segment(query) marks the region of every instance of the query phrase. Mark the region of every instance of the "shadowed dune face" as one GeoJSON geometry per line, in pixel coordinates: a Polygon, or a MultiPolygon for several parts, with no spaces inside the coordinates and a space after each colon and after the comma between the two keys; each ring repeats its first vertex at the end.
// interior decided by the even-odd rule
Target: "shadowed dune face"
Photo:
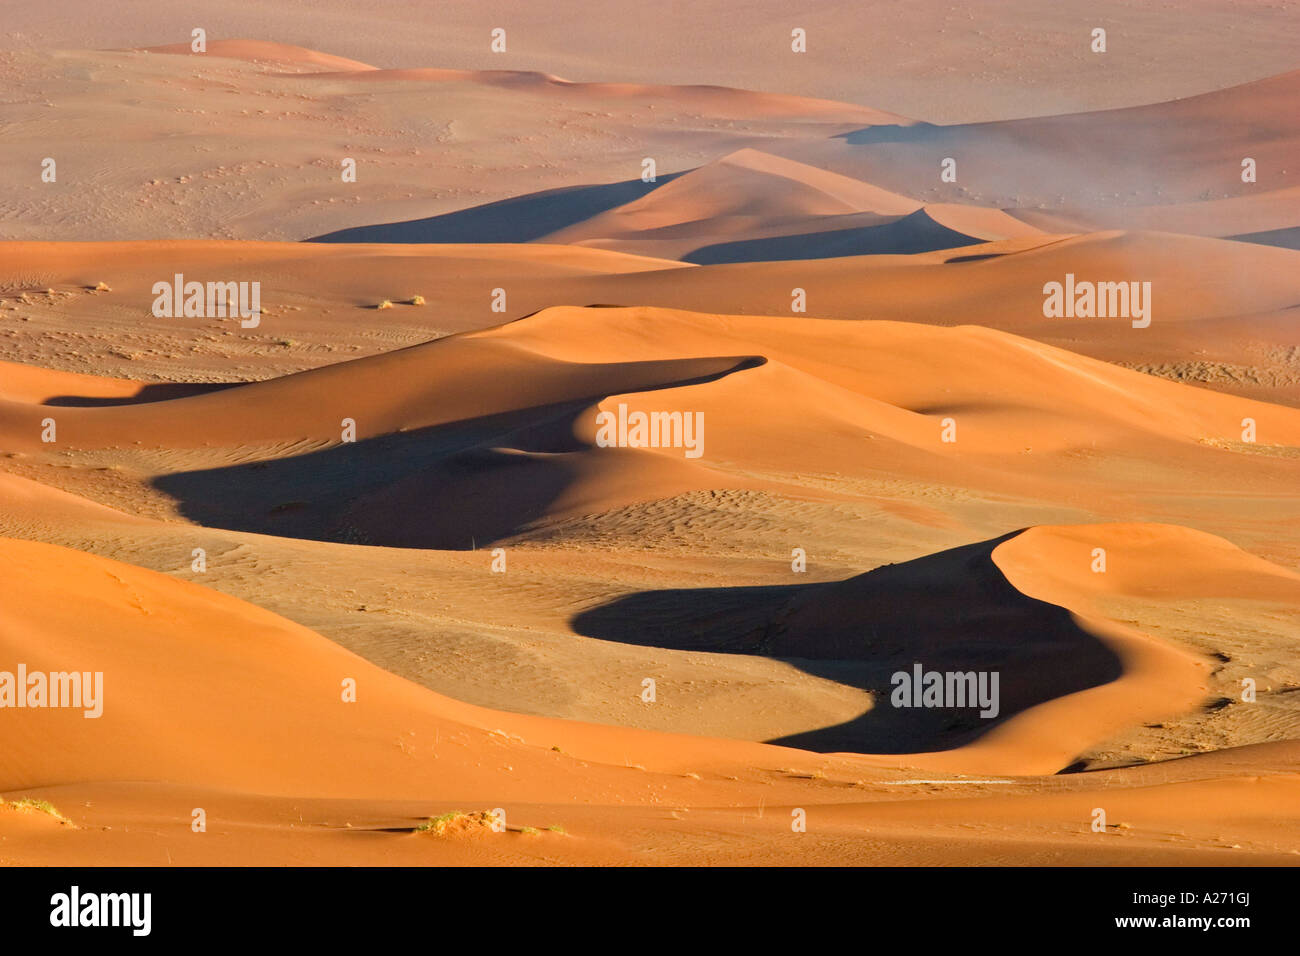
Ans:
{"type": "MultiPolygon", "coordinates": [[[[581,378],[576,373],[563,380],[568,400],[336,445],[327,449],[229,467],[175,473],[157,478],[156,487],[178,500],[186,518],[205,525],[269,534],[394,547],[462,549],[512,536],[543,522],[560,520],[607,502],[665,497],[720,484],[746,485],[712,471],[630,449],[612,449],[600,456],[580,434],[590,431],[597,394],[583,395],[581,378]]],[[[762,363],[759,358],[591,365],[580,373],[594,382],[616,380],[625,385],[642,379],[646,393],[708,382],[762,363]],[[734,366],[721,372],[703,371],[730,363],[734,366]]]]}
{"type": "MultiPolygon", "coordinates": [[[[1197,806],[1232,797],[1259,758],[1288,767],[1296,757],[1277,745],[1185,762],[1150,775],[1076,775],[1045,796],[1023,780],[1006,792],[931,795],[922,812],[913,807],[916,797],[879,784],[907,779],[846,756],[815,757],[798,751],[689,736],[671,736],[497,713],[455,703],[383,673],[298,626],[215,592],[124,565],[39,544],[2,540],[0,551],[8,624],[0,638],[6,651],[40,662],[70,653],[103,672],[105,713],[95,721],[29,709],[3,767],[5,793],[48,793],[77,817],[52,846],[48,838],[58,821],[0,811],[0,823],[17,859],[139,861],[188,827],[151,808],[174,803],[221,808],[226,841],[177,841],[178,861],[226,864],[279,856],[290,846],[267,844],[267,835],[296,822],[295,850],[367,862],[490,862],[458,842],[428,844],[411,834],[430,813],[468,801],[506,803],[511,824],[489,851],[496,860],[527,861],[532,856],[518,834],[559,821],[579,839],[544,849],[586,862],[633,862],[670,832],[724,836],[763,860],[784,860],[777,841],[730,833],[740,823],[708,809],[748,786],[762,785],[771,805],[807,805],[826,817],[832,839],[800,847],[820,860],[842,859],[864,819],[913,846],[916,825],[935,818],[1027,819],[1039,827],[1068,827],[1069,805],[1118,783],[1121,810],[1144,825],[1173,810],[1185,821],[1190,853],[1212,844],[1213,836],[1197,806]],[[48,604],[53,570],[79,581],[81,602],[48,604]],[[342,707],[335,698],[340,673],[355,678],[367,701],[364,709],[342,707]],[[594,786],[617,798],[617,808],[592,808],[581,797],[594,786]],[[657,823],[666,793],[689,819],[657,823]],[[108,628],[90,632],[77,622],[91,604],[108,628]],[[866,789],[850,804],[842,800],[845,785],[866,789]],[[1144,799],[1123,798],[1158,783],[1164,787],[1144,799]],[[138,653],[163,643],[178,654],[138,653]],[[153,825],[120,826],[126,814],[153,825]],[[242,701],[232,714],[228,698],[242,701]]],[[[1255,839],[1277,828],[1293,795],[1286,786],[1250,802],[1242,826],[1255,839]]],[[[964,850],[975,860],[998,844],[982,835],[964,850]]],[[[689,840],[669,851],[674,862],[698,860],[689,840]]],[[[1052,841],[1057,852],[1079,852],[1064,832],[1052,841]]],[[[1286,773],[1252,787],[1285,783],[1286,773]]],[[[1136,857],[1154,850],[1140,843],[1136,857]]]]}
{"type": "MultiPolygon", "coordinates": [[[[625,548],[696,495],[759,494],[799,517],[839,508],[943,528],[942,510],[923,506],[938,491],[968,517],[1028,492],[1043,515],[1074,507],[1085,488],[1091,520],[1133,517],[1136,488],[1148,521],[1185,516],[1192,496],[1201,521],[1240,530],[1240,494],[1284,496],[1294,484],[1300,422],[1293,411],[1173,384],[991,330],[696,314],[653,309],[559,308],[499,327],[294,376],[188,397],[120,407],[59,409],[65,454],[127,465],[112,487],[122,496],[138,481],[167,494],[181,519],[238,533],[421,549],[546,548],[580,532],[625,548]],[[706,424],[701,458],[687,459],[681,449],[599,447],[594,415],[621,405],[698,412],[706,424]],[[1226,435],[1247,414],[1268,422],[1272,452],[1243,473],[1226,435]],[[124,448],[130,434],[171,436],[152,450],[124,448]],[[336,421],[355,419],[358,441],[338,443],[336,421]],[[942,420],[961,422],[956,447],[944,447],[942,420]],[[196,415],[209,422],[204,446],[186,428],[196,415]],[[1048,407],[1054,423],[1049,437],[1038,427],[1048,407]],[[1049,404],[1054,393],[1072,397],[1070,407],[1049,404]]],[[[817,686],[830,681],[860,695],[858,709],[808,727],[764,737],[807,749],[903,756],[935,769],[1048,774],[1089,759],[1099,743],[1145,721],[1195,714],[1207,696],[1202,650],[1162,648],[1111,606],[1089,596],[1091,549],[1117,535],[1103,528],[1062,550],[1058,535],[1001,537],[856,575],[794,588],[788,578],[745,586],[630,589],[577,607],[553,595],[557,632],[617,641],[636,649],[691,655],[719,652],[799,669],[817,686]],[[998,715],[991,719],[943,706],[907,712],[886,705],[894,674],[918,663],[927,670],[1000,674],[998,715]],[[1074,566],[1069,582],[1042,583],[1042,567],[1074,566]]],[[[27,381],[4,406],[7,439],[16,444],[51,408],[34,403],[72,384],[58,375],[51,382],[27,381]]],[[[1171,538],[1163,544],[1176,566],[1202,546],[1171,538]]],[[[737,547],[744,539],[723,519],[714,547],[737,547]]],[[[1231,548],[1214,558],[1229,580],[1240,574],[1231,548]]],[[[1140,599],[1142,579],[1121,573],[1113,582],[1140,599]]],[[[1287,547],[1258,527],[1253,538],[1284,555],[1287,547]]]]}
{"type": "MultiPolygon", "coordinates": [[[[1092,511],[1113,520],[1133,515],[1133,493],[1143,495],[1144,518],[1177,521],[1207,486],[1221,491],[1199,508],[1210,528],[1233,528],[1239,495],[1266,489],[1283,498],[1295,480],[1300,426],[1296,411],[1164,382],[1002,333],[978,329],[709,315],[650,309],[553,309],[504,326],[291,376],[164,401],[114,407],[57,409],[61,452],[112,458],[152,477],[151,485],[173,499],[178,514],[208,525],[317,539],[457,549],[523,534],[572,519],[704,489],[753,489],[829,502],[872,492],[815,476],[855,474],[943,485],[975,500],[1024,495],[1070,508],[1086,488],[1092,511]],[[698,458],[679,448],[598,447],[597,416],[619,408],[699,416],[704,428],[698,458]],[[1267,440],[1242,472],[1241,421],[1257,419],[1267,440]],[[351,420],[357,441],[340,441],[351,420]],[[960,429],[956,442],[945,440],[947,425],[960,429]],[[1071,395],[1070,405],[1054,403],[1052,394],[1071,395]]],[[[10,447],[43,457],[41,436],[52,407],[11,400],[0,402],[0,427],[10,447]]]]}
{"type": "Polygon", "coordinates": [[[1004,237],[997,229],[1008,224],[1014,234],[1038,234],[1035,229],[1005,217],[989,232],[978,224],[979,211],[950,210],[946,215],[960,226],[968,218],[978,238],[937,223],[916,201],[866,184],[751,149],[745,149],[700,168],[660,177],[653,183],[638,181],[539,193],[421,221],[353,228],[314,238],[317,242],[526,242],[567,243],[701,264],[882,254],[911,254],[972,244],[993,236],[1004,237]]]}
{"type": "MultiPolygon", "coordinates": [[[[791,289],[805,289],[809,316],[991,327],[1188,384],[1291,405],[1300,403],[1300,364],[1292,331],[1300,293],[1298,251],[1197,237],[1140,233],[1101,233],[1084,236],[1021,236],[924,254],[695,266],[586,247],[536,244],[522,246],[172,243],[112,244],[16,244],[0,276],[10,287],[34,290],[0,305],[0,320],[17,330],[25,317],[51,335],[0,337],[0,356],[13,361],[71,369],[93,364],[124,379],[202,382],[265,378],[427,341],[453,332],[480,329],[561,303],[634,304],[726,314],[789,315],[788,323],[803,323],[805,316],[791,313],[791,289]],[[151,285],[161,273],[203,277],[245,273],[263,277],[264,312],[258,329],[232,331],[228,321],[158,319],[149,314],[151,285]],[[1070,273],[1083,277],[1140,277],[1152,283],[1153,320],[1148,328],[1136,330],[1121,321],[1046,318],[1043,286],[1070,273]],[[491,310],[494,287],[509,290],[505,314],[491,310]],[[55,287],[55,297],[35,294],[33,275],[55,287]],[[107,278],[111,293],[72,292],[107,278]],[[426,299],[424,308],[405,305],[416,292],[426,299]],[[397,305],[382,313],[373,307],[386,297],[397,305]]],[[[969,234],[1001,228],[999,222],[972,221],[969,209],[953,220],[947,207],[928,206],[923,215],[969,234]]]]}
{"type": "Polygon", "coordinates": [[[886,225],[873,225],[856,228],[829,228],[821,232],[791,235],[765,239],[740,240],[703,246],[684,257],[684,261],[702,265],[751,261],[801,260],[877,254],[908,255],[977,244],[979,240],[947,228],[937,223],[922,210],[886,225]]]}
{"type": "Polygon", "coordinates": [[[656,184],[643,183],[640,179],[602,185],[567,187],[500,201],[422,220],[351,227],[311,238],[313,242],[442,243],[486,243],[534,241],[642,196],[648,191],[670,182],[677,174],[660,175],[656,184]]]}
{"type": "Polygon", "coordinates": [[[761,654],[787,659],[814,672],[854,682],[874,695],[871,709],[853,722],[774,742],[811,750],[905,754],[956,749],[1034,705],[1119,679],[1120,659],[1096,637],[1079,627],[1064,608],[1027,597],[1013,587],[992,560],[993,549],[1015,534],[896,565],[890,565],[844,581],[783,588],[662,592],[634,595],[582,614],[572,624],[577,633],[607,640],[632,640],[662,646],[761,654]],[[942,674],[998,675],[998,711],[984,718],[975,702],[945,700],[942,705],[918,710],[893,706],[890,700],[900,672],[910,678],[915,665],[942,674]]]}
{"type": "MultiPolygon", "coordinates": [[[[750,147],[689,172],[638,198],[635,183],[611,184],[600,195],[632,194],[635,198],[616,208],[597,209],[581,221],[553,212],[555,228],[542,234],[531,217],[512,227],[511,241],[572,242],[702,263],[819,258],[871,254],[907,254],[1044,231],[1059,233],[1111,229],[1148,229],[1221,237],[1249,236],[1261,244],[1293,247],[1288,238],[1297,216],[1294,176],[1286,167],[1300,140],[1290,114],[1300,89],[1300,71],[1182,100],[1119,110],[945,127],[924,123],[881,123],[825,137],[800,137],[764,144],[765,153],[750,147]],[[869,220],[915,213],[931,203],[948,210],[936,229],[933,214],[892,224],[869,220]],[[866,222],[847,221],[854,214],[866,214],[866,222]]],[[[403,223],[346,231],[326,238],[438,242],[459,234],[454,223],[475,221],[498,237],[500,214],[516,207],[531,213],[553,207],[554,198],[546,193],[445,217],[427,224],[403,223]]]]}
{"type": "Polygon", "coordinates": [[[1296,250],[1300,250],[1300,227],[1290,227],[1279,229],[1261,231],[1228,237],[1235,240],[1296,250]]]}

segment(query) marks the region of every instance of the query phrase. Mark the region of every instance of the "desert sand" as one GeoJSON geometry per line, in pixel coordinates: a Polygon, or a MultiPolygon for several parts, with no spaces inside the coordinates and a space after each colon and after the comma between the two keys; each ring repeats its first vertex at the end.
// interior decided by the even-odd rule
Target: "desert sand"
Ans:
{"type": "Polygon", "coordinates": [[[551,21],[485,4],[421,42],[422,7],[393,35],[341,4],[321,3],[316,37],[291,29],[277,5],[252,20],[229,4],[208,4],[208,50],[193,54],[176,17],[55,27],[25,9],[0,47],[12,144],[0,168],[0,704],[6,671],[102,674],[102,715],[76,707],[0,707],[0,863],[12,865],[1295,865],[1300,859],[1300,248],[1295,12],[1284,6],[1232,20],[1227,5],[1199,0],[1186,37],[1166,37],[1169,15],[1103,10],[1119,62],[1107,73],[1067,49],[1063,13],[1022,22],[1054,25],[1050,40],[945,14],[922,30],[901,7],[870,24],[894,45],[853,77],[855,11],[810,14],[809,70],[755,65],[752,44],[790,42],[775,5],[754,5],[767,30],[686,54],[657,29],[580,56],[551,21]],[[897,707],[890,686],[911,668],[999,674],[998,710],[897,707]],[[1149,283],[1148,319],[1046,315],[1044,287],[1065,279],[1149,283]],[[259,317],[157,315],[155,283],[258,281],[259,317]],[[700,422],[695,442],[609,446],[608,424],[641,411],[700,422]],[[485,52],[494,17],[512,22],[509,59],[485,52]],[[1227,22],[1243,25],[1214,71],[1204,54],[1227,22]],[[58,158],[57,182],[39,179],[46,155],[58,158]]]}

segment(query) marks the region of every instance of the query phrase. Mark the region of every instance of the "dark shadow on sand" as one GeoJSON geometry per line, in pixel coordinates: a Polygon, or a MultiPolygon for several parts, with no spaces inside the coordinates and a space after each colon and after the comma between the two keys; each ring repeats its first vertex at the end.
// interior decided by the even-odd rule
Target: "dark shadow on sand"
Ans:
{"type": "Polygon", "coordinates": [[[135,395],[119,397],[100,397],[69,395],[54,396],[41,403],[46,406],[63,407],[99,407],[122,406],[150,403],[194,396],[236,387],[242,383],[193,384],[187,383],[145,384],[135,395]]]}
{"type": "Polygon", "coordinates": [[[983,242],[937,223],[921,209],[893,222],[870,226],[720,243],[702,247],[682,257],[682,261],[700,265],[748,262],[819,259],[866,255],[907,255],[976,245],[983,242]]]}
{"type": "Polygon", "coordinates": [[[310,238],[308,242],[365,243],[520,243],[532,241],[641,197],[683,173],[660,175],[655,183],[645,183],[639,179],[617,183],[560,188],[507,199],[424,219],[352,227],[310,238]]]}
{"type": "MultiPolygon", "coordinates": [[[[183,516],[204,526],[312,540],[400,547],[469,550],[521,532],[547,516],[549,507],[576,479],[578,464],[570,454],[589,448],[574,435],[575,419],[607,394],[599,392],[556,403],[362,439],[295,456],[164,475],[154,479],[155,487],[176,499],[183,516]]],[[[642,392],[706,383],[764,363],[762,358],[748,357],[717,373],[684,377],[665,375],[660,383],[637,385],[642,392]]],[[[674,366],[675,362],[616,363],[629,378],[654,376],[656,366],[674,366]]]]}
{"type": "Polygon", "coordinates": [[[872,709],[847,723],[770,741],[813,751],[900,754],[946,750],[962,746],[1030,706],[1118,679],[1121,673],[1119,658],[1095,637],[1076,625],[1067,610],[1026,596],[1011,585],[991,558],[994,548],[1019,532],[875,570],[843,581],[782,586],[667,590],[636,593],[578,614],[570,624],[576,632],[594,638],[653,647],[761,655],[783,660],[811,674],[875,693],[872,709]],[[905,708],[891,706],[892,674],[911,671],[917,661],[929,672],[999,672],[999,715],[983,719],[976,708],[905,708]]]}

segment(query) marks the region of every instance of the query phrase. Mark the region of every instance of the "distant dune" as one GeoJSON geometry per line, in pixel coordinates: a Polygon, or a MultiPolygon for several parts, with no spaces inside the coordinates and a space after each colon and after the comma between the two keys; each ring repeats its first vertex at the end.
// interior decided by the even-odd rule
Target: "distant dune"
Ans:
{"type": "MultiPolygon", "coordinates": [[[[1183,97],[1295,68],[1297,14],[1288,5],[1242,5],[1226,0],[1186,0],[1175,7],[1136,8],[1119,0],[1007,0],[993,17],[928,0],[906,5],[818,6],[793,10],[783,0],[751,0],[741,22],[730,0],[709,0],[650,12],[636,0],[609,0],[599,18],[571,0],[527,8],[509,0],[484,0],[473,5],[358,6],[351,0],[319,0],[306,18],[295,5],[267,4],[251,13],[241,0],[207,0],[198,19],[208,32],[209,44],[231,37],[283,40],[387,68],[426,65],[472,70],[513,69],[548,72],[583,80],[613,80],[626,83],[709,83],[874,104],[943,123],[1102,109],[1183,97]],[[1106,25],[1112,42],[1105,56],[1091,52],[1091,28],[1106,25]],[[496,26],[508,28],[508,52],[492,52],[489,32],[496,26]],[[806,30],[808,53],[791,52],[794,27],[806,30]]],[[[188,42],[197,20],[194,11],[157,5],[108,8],[90,0],[67,0],[55,7],[14,7],[0,49],[121,48],[188,42]]]]}
{"type": "MultiPolygon", "coordinates": [[[[1300,91],[1299,70],[1200,95],[1123,109],[950,126],[873,126],[820,141],[804,141],[769,147],[774,152],[907,195],[992,206],[1050,212],[1073,208],[1092,210],[1125,228],[1154,228],[1173,225],[1172,215],[1162,222],[1146,207],[1243,200],[1238,216],[1254,214],[1267,223],[1270,213],[1253,201],[1258,193],[1294,188],[1299,174],[1293,160],[1300,142],[1293,106],[1300,91]],[[944,188],[938,181],[940,164],[945,157],[956,160],[956,182],[944,188]],[[1242,181],[1242,162],[1246,157],[1255,160],[1255,180],[1242,181]]],[[[1183,208],[1176,215],[1208,235],[1223,207],[1203,210],[1183,208]]]]}
{"type": "MultiPolygon", "coordinates": [[[[215,39],[205,45],[204,56],[244,60],[256,63],[262,63],[310,69],[314,72],[335,72],[374,71],[375,67],[353,60],[298,46],[264,40],[244,39],[215,39]]],[[[194,55],[191,43],[178,43],[158,46],[141,48],[141,52],[150,53],[194,55]]]]}
{"type": "Polygon", "coordinates": [[[729,262],[827,258],[871,254],[907,254],[959,247],[990,239],[1040,235],[1039,231],[997,211],[944,206],[937,222],[935,212],[916,201],[855,180],[753,150],[747,149],[685,174],[631,202],[541,237],[536,241],[572,243],[704,264],[729,262]]]}
{"type": "MultiPolygon", "coordinates": [[[[834,222],[845,214],[906,215],[920,206],[974,206],[973,218],[933,215],[944,227],[974,238],[1114,229],[1146,229],[1222,237],[1271,233],[1294,227],[1296,129],[1291,117],[1300,71],[1148,105],[944,126],[894,113],[883,100],[855,103],[712,85],[574,82],[546,69],[457,69],[441,65],[393,69],[279,42],[213,37],[202,55],[180,42],[141,50],[64,53],[52,64],[17,59],[0,65],[0,74],[29,96],[12,104],[18,144],[50,151],[23,137],[41,135],[36,93],[60,108],[62,135],[86,140],[111,120],[115,135],[75,167],[96,189],[20,189],[0,211],[1,237],[88,239],[175,237],[395,241],[528,241],[550,234],[564,241],[665,242],[659,254],[677,259],[691,250],[682,237],[645,232],[694,221],[681,218],[722,176],[728,185],[702,207],[713,226],[690,230],[714,244],[792,236],[800,241],[771,258],[790,258],[800,242],[811,255],[922,251],[935,245],[890,239],[888,231],[857,237],[857,248],[832,234],[882,225],[872,220],[834,222]],[[510,200],[508,215],[554,191],[580,189],[586,205],[566,220],[555,203],[546,218],[509,230],[486,209],[470,220],[449,217],[510,200]],[[797,191],[773,208],[761,195],[772,190],[776,155],[805,165],[797,191]],[[692,175],[646,208],[636,194],[648,159],[662,188],[677,174],[692,175]],[[202,116],[200,160],[175,133],[185,116],[202,116]],[[131,157],[141,143],[149,142],[151,173],[141,177],[131,157]],[[903,197],[888,214],[871,201],[871,191],[903,197]],[[411,188],[429,175],[431,155],[438,156],[436,189],[411,188]],[[492,131],[527,128],[529,139],[510,144],[492,131]],[[356,182],[345,183],[339,172],[344,157],[358,162],[356,182]],[[841,202],[800,201],[828,188],[841,202]],[[1253,182],[1240,179],[1244,157],[1257,166],[1253,182]],[[370,99],[364,118],[353,108],[360,91],[370,99]],[[951,179],[939,177],[945,159],[958,163],[951,179]],[[46,224],[38,232],[23,224],[35,214],[46,224]],[[753,235],[734,235],[752,215],[753,235]],[[439,93],[431,108],[424,106],[432,83],[439,93]],[[788,216],[816,222],[774,224],[788,216]],[[187,98],[172,102],[182,84],[187,98]]],[[[31,177],[16,154],[0,167],[16,183],[31,177]]],[[[743,255],[733,248],[704,261],[735,261],[743,255]]]]}

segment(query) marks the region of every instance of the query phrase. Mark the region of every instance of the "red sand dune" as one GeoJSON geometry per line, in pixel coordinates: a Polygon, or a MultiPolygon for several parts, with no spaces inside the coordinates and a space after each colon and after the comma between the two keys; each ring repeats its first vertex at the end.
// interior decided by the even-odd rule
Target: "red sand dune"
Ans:
{"type": "Polygon", "coordinates": [[[789,53],[788,14],[761,0],[775,32],[662,36],[680,10],[582,55],[565,46],[624,17],[568,18],[564,42],[530,10],[439,11],[446,31],[427,33],[429,10],[370,20],[325,0],[301,31],[269,31],[284,13],[268,7],[250,33],[335,50],[224,36],[247,16],[219,0],[202,56],[167,12],[152,27],[80,3],[61,37],[96,25],[98,51],[15,45],[42,11],[18,10],[0,64],[10,148],[0,168],[0,701],[12,670],[102,675],[102,699],[71,707],[7,707],[0,777],[0,864],[1294,864],[1300,851],[1300,662],[1293,625],[1300,610],[1300,373],[1296,71],[1281,53],[1286,14],[1264,10],[1218,60],[1230,14],[1202,0],[1172,42],[1168,16],[1127,12],[1105,61],[1088,54],[1073,5],[1004,17],[1043,46],[947,12],[928,33],[899,27],[929,8],[807,13],[809,54],[789,53]],[[153,315],[154,284],[180,274],[191,281],[258,281],[264,308],[257,322],[153,315]],[[1067,278],[1148,284],[1147,317],[1060,318],[1044,315],[1045,285],[1067,278]],[[911,668],[999,677],[996,715],[963,705],[899,707],[890,687],[911,668]],[[609,444],[607,422],[633,412],[694,423],[694,440],[609,444]],[[488,54],[483,17],[510,14],[510,54],[488,54]],[[845,75],[843,50],[866,15],[875,46],[845,75]],[[419,824],[447,811],[467,811],[441,836],[419,824]],[[951,63],[982,63],[955,98],[951,63]],[[38,180],[32,157],[58,156],[58,177],[38,180]]]}
{"type": "Polygon", "coordinates": [[[377,68],[361,62],[294,45],[262,40],[246,39],[216,39],[205,41],[203,52],[194,52],[192,43],[180,43],[141,48],[142,52],[164,54],[197,55],[241,60],[310,69],[314,72],[338,72],[373,71],[377,68]]]}
{"type": "MultiPolygon", "coordinates": [[[[201,798],[214,818],[249,818],[248,794],[261,794],[261,828],[281,829],[275,797],[308,799],[310,817],[392,819],[396,807],[503,804],[516,823],[540,824],[539,812],[583,823],[574,846],[548,844],[548,853],[628,857],[627,841],[609,826],[664,798],[654,795],[662,785],[680,807],[727,804],[746,791],[738,776],[807,758],[758,745],[660,735],[498,714],[452,702],[386,674],[301,628],[214,592],[120,564],[38,544],[6,540],[0,547],[6,608],[5,654],[39,668],[76,667],[104,673],[104,716],[89,721],[77,712],[27,709],[10,715],[25,727],[4,760],[0,790],[90,796],[119,816],[147,814],[164,833],[188,826],[192,801],[201,798]],[[78,601],[51,600],[50,589],[76,579],[78,601]],[[161,785],[185,791],[169,811],[158,803],[161,785]],[[339,695],[345,678],[356,680],[357,703],[345,703],[339,695]],[[592,800],[620,812],[593,820],[592,800]],[[103,627],[88,632],[82,625],[90,607],[103,627]],[[679,776],[690,767],[707,773],[706,783],[679,776]]],[[[1111,714],[1110,720],[1156,715],[1189,703],[1176,672],[1151,666],[1170,651],[1145,638],[1106,634],[1124,654],[1127,676],[1118,683],[1043,706],[963,752],[905,759],[913,767],[978,766],[985,772],[1033,772],[1046,741],[1061,754],[1081,725],[1071,708],[1111,714]],[[1121,699],[1137,712],[1111,711],[1121,699]]],[[[94,852],[118,860],[126,853],[120,841],[85,830],[58,832],[57,849],[31,821],[3,816],[10,852],[50,852],[63,860],[94,852]]],[[[1035,570],[1085,529],[1047,529],[1001,545],[1011,581],[1035,570]]],[[[359,861],[380,853],[454,859],[466,851],[455,844],[364,842],[364,828],[350,841],[337,842],[331,853],[359,861]]],[[[1180,548],[1181,529],[1093,529],[1119,551],[1133,535],[1157,566],[1180,548]]],[[[184,857],[257,851],[246,825],[231,833],[229,819],[221,827],[235,840],[177,850],[184,857]]],[[[921,811],[863,796],[862,813],[914,822],[941,813],[930,800],[921,811]]],[[[818,781],[794,778],[771,789],[769,802],[822,803],[818,781]]],[[[1216,572],[1260,574],[1257,561],[1209,540],[1220,556],[1216,572]]],[[[1261,785],[1283,788],[1275,803],[1252,802],[1252,813],[1270,820],[1282,813],[1292,774],[1261,785]]],[[[1019,797],[1022,815],[1052,820],[1061,797],[1019,797]]],[[[832,774],[872,775],[871,758],[836,757],[825,762],[832,774]]],[[[654,825],[662,840],[687,839],[672,854],[686,852],[695,823],[654,825]]],[[[1184,784],[1189,801],[1227,786],[1228,782],[1184,784]]],[[[321,823],[307,821],[300,841],[306,852],[322,838],[321,823]]],[[[64,798],[62,810],[74,818],[104,820],[104,810],[82,812],[64,798]]],[[[1295,599],[1297,576],[1266,570],[1295,599]]],[[[505,859],[527,857],[529,847],[505,843],[505,859]]],[[[859,815],[835,798],[847,823],[847,837],[859,815]]],[[[1182,813],[1183,826],[1202,833],[1207,823],[1182,813]]],[[[1195,767],[1173,768],[1175,779],[1196,779],[1195,767]]],[[[754,833],[768,850],[779,858],[779,842],[754,833]]]]}

